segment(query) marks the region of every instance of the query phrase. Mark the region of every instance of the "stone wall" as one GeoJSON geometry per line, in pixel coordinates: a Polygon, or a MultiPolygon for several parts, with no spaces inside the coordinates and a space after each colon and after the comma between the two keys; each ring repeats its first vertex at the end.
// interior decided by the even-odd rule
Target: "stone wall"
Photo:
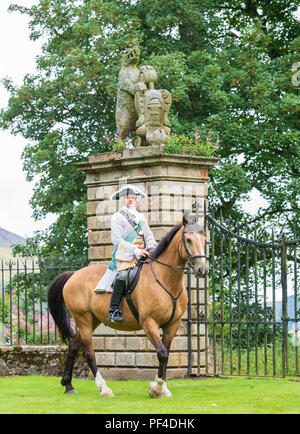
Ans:
{"type": "MultiPolygon", "coordinates": [[[[197,200],[203,209],[207,194],[208,168],[216,164],[216,158],[166,154],[159,147],[132,148],[121,152],[98,154],[91,157],[87,162],[79,163],[78,167],[86,172],[86,181],[88,196],[87,208],[88,220],[89,261],[109,264],[113,248],[111,243],[110,228],[112,214],[119,210],[120,201],[110,201],[109,197],[123,185],[129,183],[137,186],[147,193],[147,198],[139,200],[137,209],[146,215],[157,242],[175,225],[182,221],[183,210],[192,210],[192,204],[197,200]]],[[[107,379],[153,379],[157,371],[158,361],[154,347],[146,338],[144,332],[120,332],[101,325],[94,332],[94,341],[97,363],[107,379]]],[[[188,337],[187,316],[185,312],[180,330],[172,343],[168,366],[168,378],[178,378],[186,375],[188,366],[188,337]]],[[[200,327],[198,339],[195,324],[192,324],[192,356],[193,372],[199,372],[199,365],[204,368],[204,330],[200,327]],[[201,348],[200,361],[197,355],[197,346],[200,342],[201,348]]],[[[200,303],[200,309],[204,309],[204,279],[199,279],[199,288],[196,290],[196,280],[192,278],[191,298],[192,302],[192,317],[196,319],[196,309],[197,290],[200,303]]]]}
{"type": "MultiPolygon", "coordinates": [[[[67,355],[67,346],[27,346],[0,346],[0,376],[44,375],[49,376],[62,376],[67,355]]],[[[89,374],[89,369],[86,362],[82,356],[78,356],[74,367],[73,376],[76,378],[88,378],[89,374]]]]}

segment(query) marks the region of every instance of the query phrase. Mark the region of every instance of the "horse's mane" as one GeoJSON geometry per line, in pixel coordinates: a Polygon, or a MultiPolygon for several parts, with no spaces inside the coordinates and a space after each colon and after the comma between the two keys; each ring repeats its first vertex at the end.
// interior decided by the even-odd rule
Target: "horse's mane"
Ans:
{"type": "Polygon", "coordinates": [[[174,236],[182,226],[182,222],[171,229],[159,242],[153,253],[151,255],[152,258],[157,259],[160,254],[164,252],[167,247],[168,247],[174,236]]]}

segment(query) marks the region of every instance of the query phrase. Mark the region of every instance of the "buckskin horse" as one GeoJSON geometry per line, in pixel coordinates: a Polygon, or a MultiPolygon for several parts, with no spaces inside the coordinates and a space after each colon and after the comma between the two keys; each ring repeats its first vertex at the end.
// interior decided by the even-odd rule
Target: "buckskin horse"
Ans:
{"type": "Polygon", "coordinates": [[[67,358],[61,383],[65,388],[65,393],[77,393],[71,384],[73,368],[76,356],[80,348],[85,359],[94,376],[97,388],[101,396],[112,397],[113,393],[101,375],[96,363],[92,340],[93,331],[101,323],[114,329],[125,331],[137,331],[142,329],[155,348],[159,363],[158,373],[154,381],[150,383],[149,392],[150,396],[154,398],[172,396],[166,385],[166,375],[169,351],[173,339],[177,332],[188,302],[187,291],[183,283],[184,272],[187,268],[186,263],[191,268],[196,277],[203,277],[209,272],[205,254],[205,246],[206,236],[203,224],[192,220],[188,213],[184,213],[181,223],[172,228],[161,240],[154,251],[147,259],[142,266],[139,279],[131,296],[133,304],[138,312],[138,322],[124,298],[122,308],[125,323],[111,323],[107,320],[109,312],[110,293],[97,294],[93,291],[106,269],[106,265],[94,264],[73,272],[64,272],[57,276],[51,284],[48,290],[48,303],[50,311],[58,328],[64,342],[69,341],[67,358]],[[65,306],[67,307],[77,327],[76,335],[71,328],[65,306]],[[159,331],[160,327],[163,332],[162,340],[159,331]]]}

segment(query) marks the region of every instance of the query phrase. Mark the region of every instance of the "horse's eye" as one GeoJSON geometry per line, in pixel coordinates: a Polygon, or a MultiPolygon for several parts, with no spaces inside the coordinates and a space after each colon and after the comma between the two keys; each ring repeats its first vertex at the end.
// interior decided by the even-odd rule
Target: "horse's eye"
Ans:
{"type": "Polygon", "coordinates": [[[186,239],[188,244],[191,244],[192,242],[192,240],[188,238],[186,239]]]}

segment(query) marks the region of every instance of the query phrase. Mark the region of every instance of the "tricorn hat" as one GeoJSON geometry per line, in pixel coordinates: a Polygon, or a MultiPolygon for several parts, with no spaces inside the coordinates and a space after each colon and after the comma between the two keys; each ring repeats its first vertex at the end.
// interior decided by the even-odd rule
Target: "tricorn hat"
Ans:
{"type": "Polygon", "coordinates": [[[115,193],[111,195],[110,200],[118,200],[122,197],[126,196],[127,195],[136,195],[138,199],[139,198],[143,198],[148,196],[141,190],[137,187],[131,184],[126,184],[119,190],[115,193]]]}

